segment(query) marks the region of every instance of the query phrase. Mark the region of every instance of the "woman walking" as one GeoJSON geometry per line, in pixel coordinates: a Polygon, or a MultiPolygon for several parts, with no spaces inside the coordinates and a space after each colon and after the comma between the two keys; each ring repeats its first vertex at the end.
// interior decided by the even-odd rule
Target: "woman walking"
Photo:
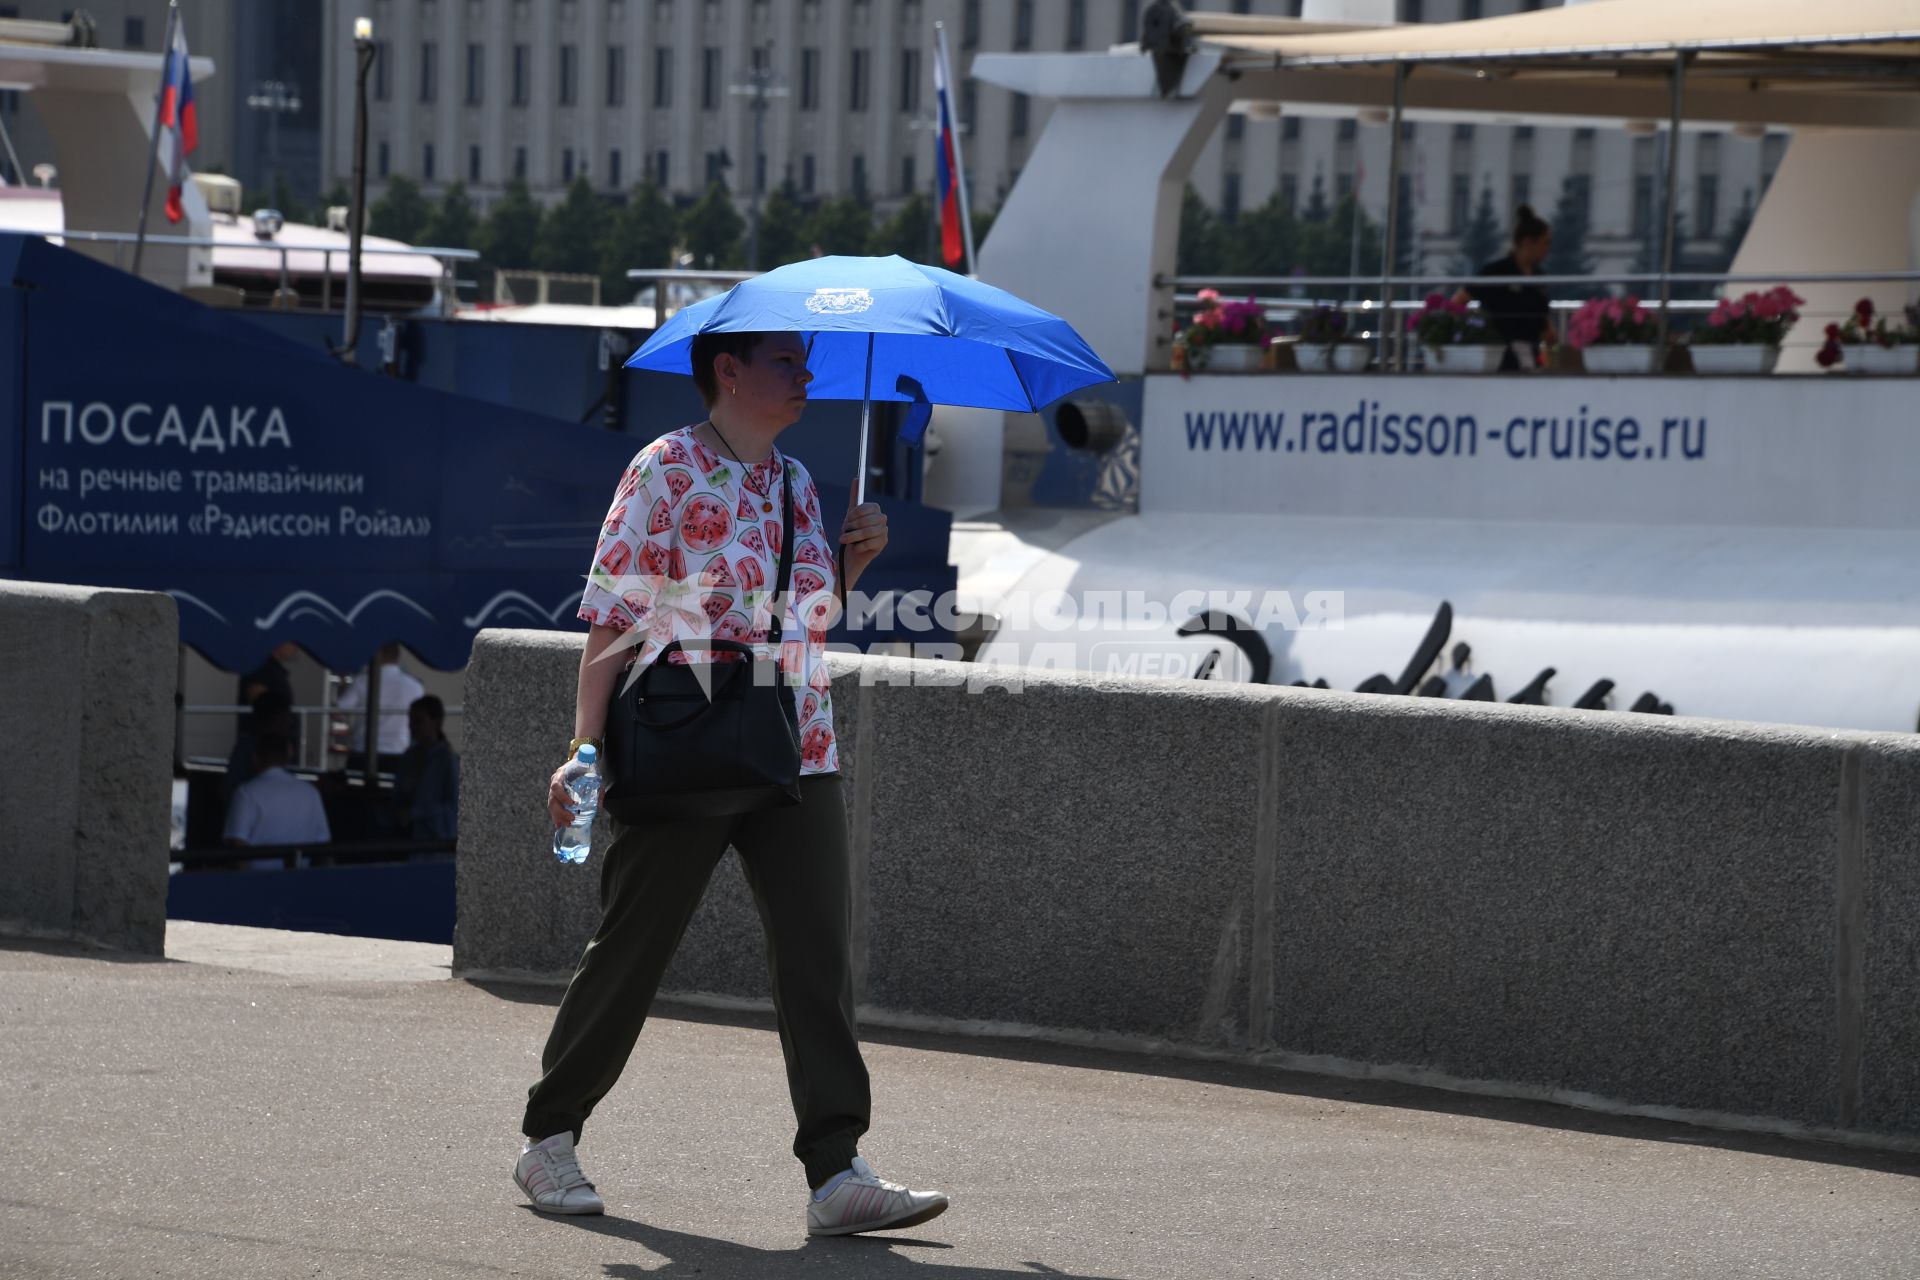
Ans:
{"type": "Polygon", "coordinates": [[[1517,208],[1509,254],[1481,266],[1478,274],[1483,277],[1513,277],[1514,283],[1473,285],[1461,290],[1458,299],[1478,301],[1490,325],[1509,345],[1499,369],[1507,371],[1536,367],[1542,347],[1553,342],[1550,302],[1546,289],[1522,280],[1538,274],[1551,248],[1551,226],[1524,203],[1517,208]]]}
{"type": "MultiPolygon", "coordinates": [[[[603,734],[608,703],[627,661],[646,667],[670,644],[724,638],[755,646],[767,644],[782,548],[784,504],[792,502],[791,585],[779,660],[796,702],[801,748],[799,805],[719,817],[649,819],[626,825],[607,815],[614,836],[602,867],[602,919],[560,1004],[527,1105],[515,1181],[540,1211],[574,1214],[603,1212],[603,1202],[580,1168],[575,1149],[586,1119],[620,1077],[665,969],[727,847],[737,847],[765,932],[774,1003],[797,1126],[793,1147],[810,1185],[806,1218],[810,1234],[844,1234],[919,1224],[945,1211],[946,1195],[904,1188],[878,1177],[856,1149],[870,1122],[870,1093],[853,1014],[850,869],[820,606],[835,595],[836,551],[843,551],[847,591],[887,543],[886,518],[874,503],[850,508],[835,541],[823,525],[817,492],[805,468],[776,448],[777,437],[804,411],[809,380],[805,344],[796,333],[711,333],[694,339],[691,366],[709,418],[650,443],[634,458],[620,483],[599,540],[579,616],[592,623],[579,672],[574,739],[566,755],[603,734]]],[[[556,827],[573,821],[559,769],[547,796],[556,827]]],[[[702,660],[677,649],[665,661],[702,660]]]]}

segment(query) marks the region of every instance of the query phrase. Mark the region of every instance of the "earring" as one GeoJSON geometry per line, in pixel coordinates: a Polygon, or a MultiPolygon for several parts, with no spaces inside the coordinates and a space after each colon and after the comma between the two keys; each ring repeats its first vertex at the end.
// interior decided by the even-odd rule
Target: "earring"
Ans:
{"type": "Polygon", "coordinates": [[[731,393],[737,397],[738,388],[737,384],[733,384],[731,388],[731,393]]]}

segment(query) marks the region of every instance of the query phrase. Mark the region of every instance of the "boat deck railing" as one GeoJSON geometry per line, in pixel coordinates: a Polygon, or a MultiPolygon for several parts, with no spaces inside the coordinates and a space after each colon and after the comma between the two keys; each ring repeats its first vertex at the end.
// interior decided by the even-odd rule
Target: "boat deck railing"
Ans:
{"type": "MultiPolygon", "coordinates": [[[[1512,286],[1518,281],[1562,295],[1549,299],[1556,343],[1565,343],[1567,322],[1590,298],[1657,292],[1663,279],[1671,286],[1669,343],[1685,334],[1692,320],[1710,313],[1726,296],[1775,287],[1820,284],[1907,285],[1909,297],[1920,291],[1920,270],[1748,274],[1718,273],[1617,273],[1577,275],[1485,276],[1464,275],[1344,276],[1179,275],[1157,277],[1156,286],[1174,288],[1174,310],[1160,313],[1176,330],[1201,308],[1200,289],[1215,289],[1225,297],[1250,299],[1263,307],[1269,324],[1281,337],[1295,330],[1300,314],[1327,306],[1344,314],[1351,339],[1374,345],[1380,370],[1407,371],[1418,365],[1418,344],[1410,340],[1406,320],[1425,307],[1428,296],[1437,292],[1449,296],[1469,286],[1512,286]],[[1383,315],[1393,315],[1395,324],[1381,324],[1383,315]]],[[[1801,305],[1799,321],[1787,332],[1782,349],[1818,350],[1824,344],[1827,324],[1845,321],[1853,308],[1832,311],[1801,305]]],[[[1650,313],[1659,307],[1653,297],[1640,297],[1650,313]]]]}
{"type": "MultiPolygon", "coordinates": [[[[145,243],[183,248],[220,249],[272,252],[278,254],[278,298],[294,298],[289,254],[319,254],[322,258],[322,310],[332,310],[336,258],[340,263],[337,272],[344,281],[350,248],[319,245],[285,245],[266,240],[246,243],[202,237],[147,234],[145,243]]],[[[361,254],[363,258],[431,258],[440,265],[440,283],[435,292],[441,314],[451,314],[457,297],[455,264],[479,261],[477,250],[424,246],[385,248],[362,245],[361,254]]],[[[44,239],[113,245],[113,266],[124,270],[133,245],[142,238],[136,233],[68,230],[44,233],[44,239]]]]}

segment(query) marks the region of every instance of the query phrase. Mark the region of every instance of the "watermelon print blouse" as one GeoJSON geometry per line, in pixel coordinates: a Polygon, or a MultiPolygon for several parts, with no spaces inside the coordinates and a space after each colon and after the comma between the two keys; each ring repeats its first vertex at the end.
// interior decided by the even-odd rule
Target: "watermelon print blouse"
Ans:
{"type": "MultiPolygon", "coordinates": [[[[669,642],[722,638],[758,646],[767,643],[782,532],[780,459],[793,486],[795,542],[789,610],[783,629],[781,669],[794,684],[802,748],[802,776],[838,772],[823,621],[834,600],[834,548],[822,523],[818,492],[804,465],[777,452],[750,468],[705,448],[687,427],[667,434],[643,447],[627,467],[602,526],[578,617],[626,634],[644,628],[644,638],[632,647],[633,661],[650,665],[669,642]]],[[[707,661],[709,656],[676,651],[669,662],[707,661]]]]}

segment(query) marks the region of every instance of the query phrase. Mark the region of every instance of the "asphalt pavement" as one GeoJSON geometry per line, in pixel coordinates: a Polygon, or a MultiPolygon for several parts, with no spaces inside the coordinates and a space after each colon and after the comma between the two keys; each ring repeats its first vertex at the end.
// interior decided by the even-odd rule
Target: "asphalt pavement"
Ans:
{"type": "Polygon", "coordinates": [[[520,1113],[558,990],[451,980],[447,948],[173,924],[167,960],[134,960],[55,944],[0,941],[0,1095],[9,1173],[0,1189],[0,1277],[773,1277],[814,1274],[870,1278],[1424,1277],[1911,1277],[1920,1273],[1920,1158],[1374,1083],[1008,1041],[876,1031],[867,1036],[877,1118],[863,1151],[885,1176],[950,1192],[953,1209],[909,1234],[808,1241],[779,1048],[768,1017],[662,1006],[623,1080],[588,1126],[580,1156],[609,1204],[604,1218],[554,1219],[530,1211],[509,1179],[520,1113]]]}

